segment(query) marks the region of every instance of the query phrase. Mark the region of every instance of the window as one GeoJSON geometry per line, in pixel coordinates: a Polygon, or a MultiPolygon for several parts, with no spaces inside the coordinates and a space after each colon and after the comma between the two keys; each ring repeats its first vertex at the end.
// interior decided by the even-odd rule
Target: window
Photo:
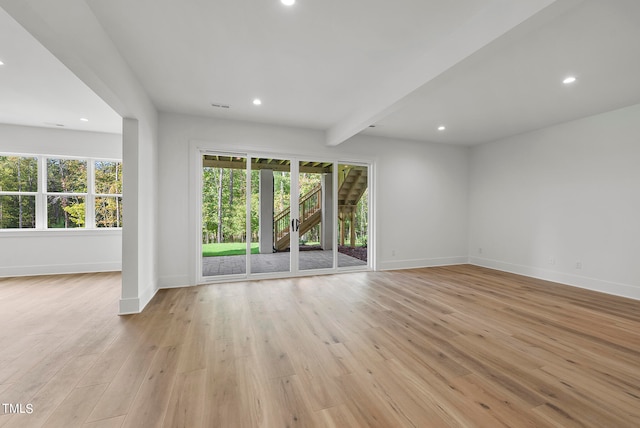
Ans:
{"type": "Polygon", "coordinates": [[[63,159],[56,159],[48,158],[46,162],[47,176],[47,228],[72,228],[85,227],[86,219],[87,176],[87,160],[63,159]]]}
{"type": "Polygon", "coordinates": [[[36,227],[36,197],[38,189],[38,159],[34,157],[8,156],[0,156],[0,229],[24,229],[36,227]]]}
{"type": "Polygon", "coordinates": [[[24,156],[12,155],[0,155],[0,229],[29,229],[122,228],[122,163],[118,160],[106,160],[48,157],[44,156],[24,156]]]}
{"type": "Polygon", "coordinates": [[[112,161],[96,161],[95,164],[95,223],[98,228],[108,227],[122,227],[122,166],[120,162],[112,161]]]}

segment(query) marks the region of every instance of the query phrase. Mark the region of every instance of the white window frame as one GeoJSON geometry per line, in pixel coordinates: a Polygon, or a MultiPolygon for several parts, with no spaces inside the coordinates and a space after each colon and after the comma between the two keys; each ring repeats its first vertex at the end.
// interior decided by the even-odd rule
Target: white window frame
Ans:
{"type": "Polygon", "coordinates": [[[36,216],[34,228],[24,228],[20,229],[16,228],[12,228],[0,229],[1,230],[9,231],[26,230],[38,230],[38,202],[40,187],[40,160],[38,155],[28,154],[0,153],[0,156],[5,157],[35,158],[37,163],[37,172],[36,185],[37,187],[36,192],[14,191],[0,191],[0,196],[35,196],[35,212],[36,216]]]}
{"type": "MultiPolygon", "coordinates": [[[[376,204],[375,196],[376,192],[376,164],[375,159],[359,158],[355,159],[350,156],[327,156],[326,154],[265,152],[259,149],[240,149],[232,145],[228,145],[199,140],[190,140],[189,145],[190,156],[189,165],[190,175],[189,186],[189,217],[190,241],[189,264],[193,267],[190,271],[189,282],[192,285],[221,282],[238,281],[253,279],[282,278],[296,276],[307,276],[312,271],[304,270],[258,274],[252,273],[247,269],[248,273],[237,275],[222,275],[218,277],[203,277],[202,272],[202,226],[201,222],[202,214],[202,155],[207,154],[227,155],[231,154],[248,158],[249,165],[248,172],[250,177],[251,169],[249,160],[253,157],[287,159],[295,161],[313,159],[325,162],[332,162],[335,166],[333,174],[333,193],[337,195],[337,164],[344,164],[368,166],[368,237],[369,257],[366,266],[347,267],[349,266],[338,267],[337,251],[334,252],[334,261],[333,268],[313,271],[313,274],[333,274],[331,273],[377,270],[376,251],[376,239],[378,231],[375,218],[376,204]]],[[[337,243],[337,222],[333,232],[333,242],[337,243]]],[[[333,218],[337,219],[338,207],[334,203],[333,212],[333,218]]],[[[251,193],[250,179],[248,179],[247,194],[251,193]]],[[[250,234],[250,221],[247,225],[247,233],[250,234]]],[[[247,204],[247,210],[251,210],[248,199],[247,204]]],[[[251,251],[248,244],[247,252],[251,251]]]]}
{"type": "Polygon", "coordinates": [[[115,162],[120,163],[120,173],[122,177],[122,160],[97,158],[92,158],[90,168],[91,176],[89,179],[92,200],[90,204],[91,216],[93,220],[93,228],[99,230],[107,230],[122,229],[122,224],[118,227],[98,227],[96,223],[95,202],[96,198],[103,198],[112,197],[116,198],[116,203],[118,203],[118,198],[121,202],[123,197],[122,193],[98,193],[96,188],[95,177],[96,168],[95,166],[96,162],[115,162]]]}
{"type": "Polygon", "coordinates": [[[122,166],[122,159],[112,158],[92,157],[57,155],[26,153],[0,152],[0,156],[36,158],[38,166],[37,175],[38,184],[36,192],[0,191],[0,195],[14,195],[35,196],[36,212],[35,228],[25,228],[21,229],[13,228],[0,229],[0,233],[4,234],[19,233],[17,234],[38,232],[57,233],[65,232],[76,233],[83,231],[99,231],[103,233],[107,231],[121,231],[123,227],[97,227],[95,215],[95,203],[96,197],[116,197],[122,199],[123,194],[110,194],[96,193],[95,184],[95,162],[119,162],[122,166]],[[83,161],[87,162],[87,192],[82,193],[56,192],[49,192],[47,186],[47,159],[66,159],[83,161]],[[77,196],[85,198],[85,227],[69,228],[48,228],[48,196],[77,196]]]}

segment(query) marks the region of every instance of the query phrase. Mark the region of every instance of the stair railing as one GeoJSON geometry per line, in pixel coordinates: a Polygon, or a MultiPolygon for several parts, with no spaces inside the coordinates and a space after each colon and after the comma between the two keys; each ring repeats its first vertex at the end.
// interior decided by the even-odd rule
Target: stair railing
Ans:
{"type": "MultiPolygon", "coordinates": [[[[300,225],[302,226],[310,217],[321,209],[322,200],[321,185],[318,185],[312,189],[300,198],[299,205],[300,225]]],[[[290,220],[290,207],[289,207],[274,215],[273,231],[274,229],[274,245],[289,234],[290,220]]]]}

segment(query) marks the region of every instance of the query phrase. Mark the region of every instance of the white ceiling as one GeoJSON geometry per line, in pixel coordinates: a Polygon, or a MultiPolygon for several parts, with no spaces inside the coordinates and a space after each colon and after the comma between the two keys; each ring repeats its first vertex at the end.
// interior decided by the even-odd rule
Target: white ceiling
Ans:
{"type": "Polygon", "coordinates": [[[0,7],[0,61],[5,64],[0,66],[0,123],[53,128],[116,133],[121,133],[122,120],[115,112],[11,17],[0,7]],[[80,118],[88,119],[88,122],[81,121],[80,118]]]}
{"type": "Polygon", "coordinates": [[[553,6],[461,62],[408,96],[397,111],[378,121],[375,129],[367,130],[367,134],[470,145],[486,142],[623,107],[640,103],[640,1],[634,0],[581,1],[576,7],[553,6]],[[562,80],[569,75],[579,78],[573,85],[563,85],[562,80]],[[447,126],[446,132],[440,132],[436,129],[441,123],[447,126]]]}
{"type": "MultiPolygon", "coordinates": [[[[326,130],[328,144],[337,144],[357,133],[466,145],[481,143],[640,102],[640,50],[640,3],[636,0],[451,0],[447,1],[407,0],[300,0],[292,7],[285,7],[277,0],[109,0],[85,0],[159,110],[326,130]],[[560,82],[568,74],[575,74],[579,80],[569,88],[560,82]],[[230,109],[213,108],[210,103],[230,104],[230,109]],[[264,103],[257,108],[250,101],[259,96],[264,103]],[[435,129],[442,123],[448,127],[443,133],[435,129]]],[[[0,9],[0,79],[0,122],[44,126],[44,122],[60,123],[69,128],[119,132],[121,119],[0,9]],[[80,117],[88,117],[91,122],[77,123],[80,117]]]]}

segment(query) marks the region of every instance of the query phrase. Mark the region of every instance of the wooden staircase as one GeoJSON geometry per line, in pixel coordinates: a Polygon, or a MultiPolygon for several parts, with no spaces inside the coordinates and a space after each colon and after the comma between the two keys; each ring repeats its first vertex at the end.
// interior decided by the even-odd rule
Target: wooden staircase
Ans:
{"type": "Polygon", "coordinates": [[[361,166],[351,166],[344,171],[344,176],[339,177],[338,202],[338,208],[339,214],[344,214],[354,212],[357,205],[360,199],[366,190],[368,185],[367,172],[367,167],[361,166]]]}
{"type": "MultiPolygon", "coordinates": [[[[320,184],[301,197],[299,204],[299,215],[300,219],[299,230],[299,236],[303,236],[307,232],[313,227],[320,223],[322,218],[321,206],[322,202],[322,190],[320,184]]],[[[283,251],[290,247],[290,208],[287,208],[274,216],[274,246],[277,251],[283,251]]]]}
{"type": "Polygon", "coordinates": [[[354,224],[357,205],[366,190],[368,186],[367,167],[361,166],[349,166],[339,172],[338,207],[338,219],[340,223],[340,234],[339,241],[340,245],[345,245],[345,225],[347,218],[350,222],[349,247],[355,247],[356,239],[354,224]]]}
{"type": "MultiPolygon", "coordinates": [[[[357,205],[367,188],[368,184],[367,167],[361,166],[350,166],[339,175],[338,201],[338,218],[343,224],[342,231],[344,232],[344,221],[348,218],[353,218],[357,205]]],[[[320,223],[322,218],[322,186],[318,185],[300,198],[299,205],[299,236],[302,236],[312,228],[320,223]]],[[[274,246],[276,251],[283,251],[290,247],[290,229],[291,225],[290,208],[286,209],[274,215],[273,229],[274,233],[274,246]]],[[[350,245],[353,246],[356,239],[352,236],[350,245]]],[[[340,236],[341,244],[344,245],[344,236],[340,236]]]]}

